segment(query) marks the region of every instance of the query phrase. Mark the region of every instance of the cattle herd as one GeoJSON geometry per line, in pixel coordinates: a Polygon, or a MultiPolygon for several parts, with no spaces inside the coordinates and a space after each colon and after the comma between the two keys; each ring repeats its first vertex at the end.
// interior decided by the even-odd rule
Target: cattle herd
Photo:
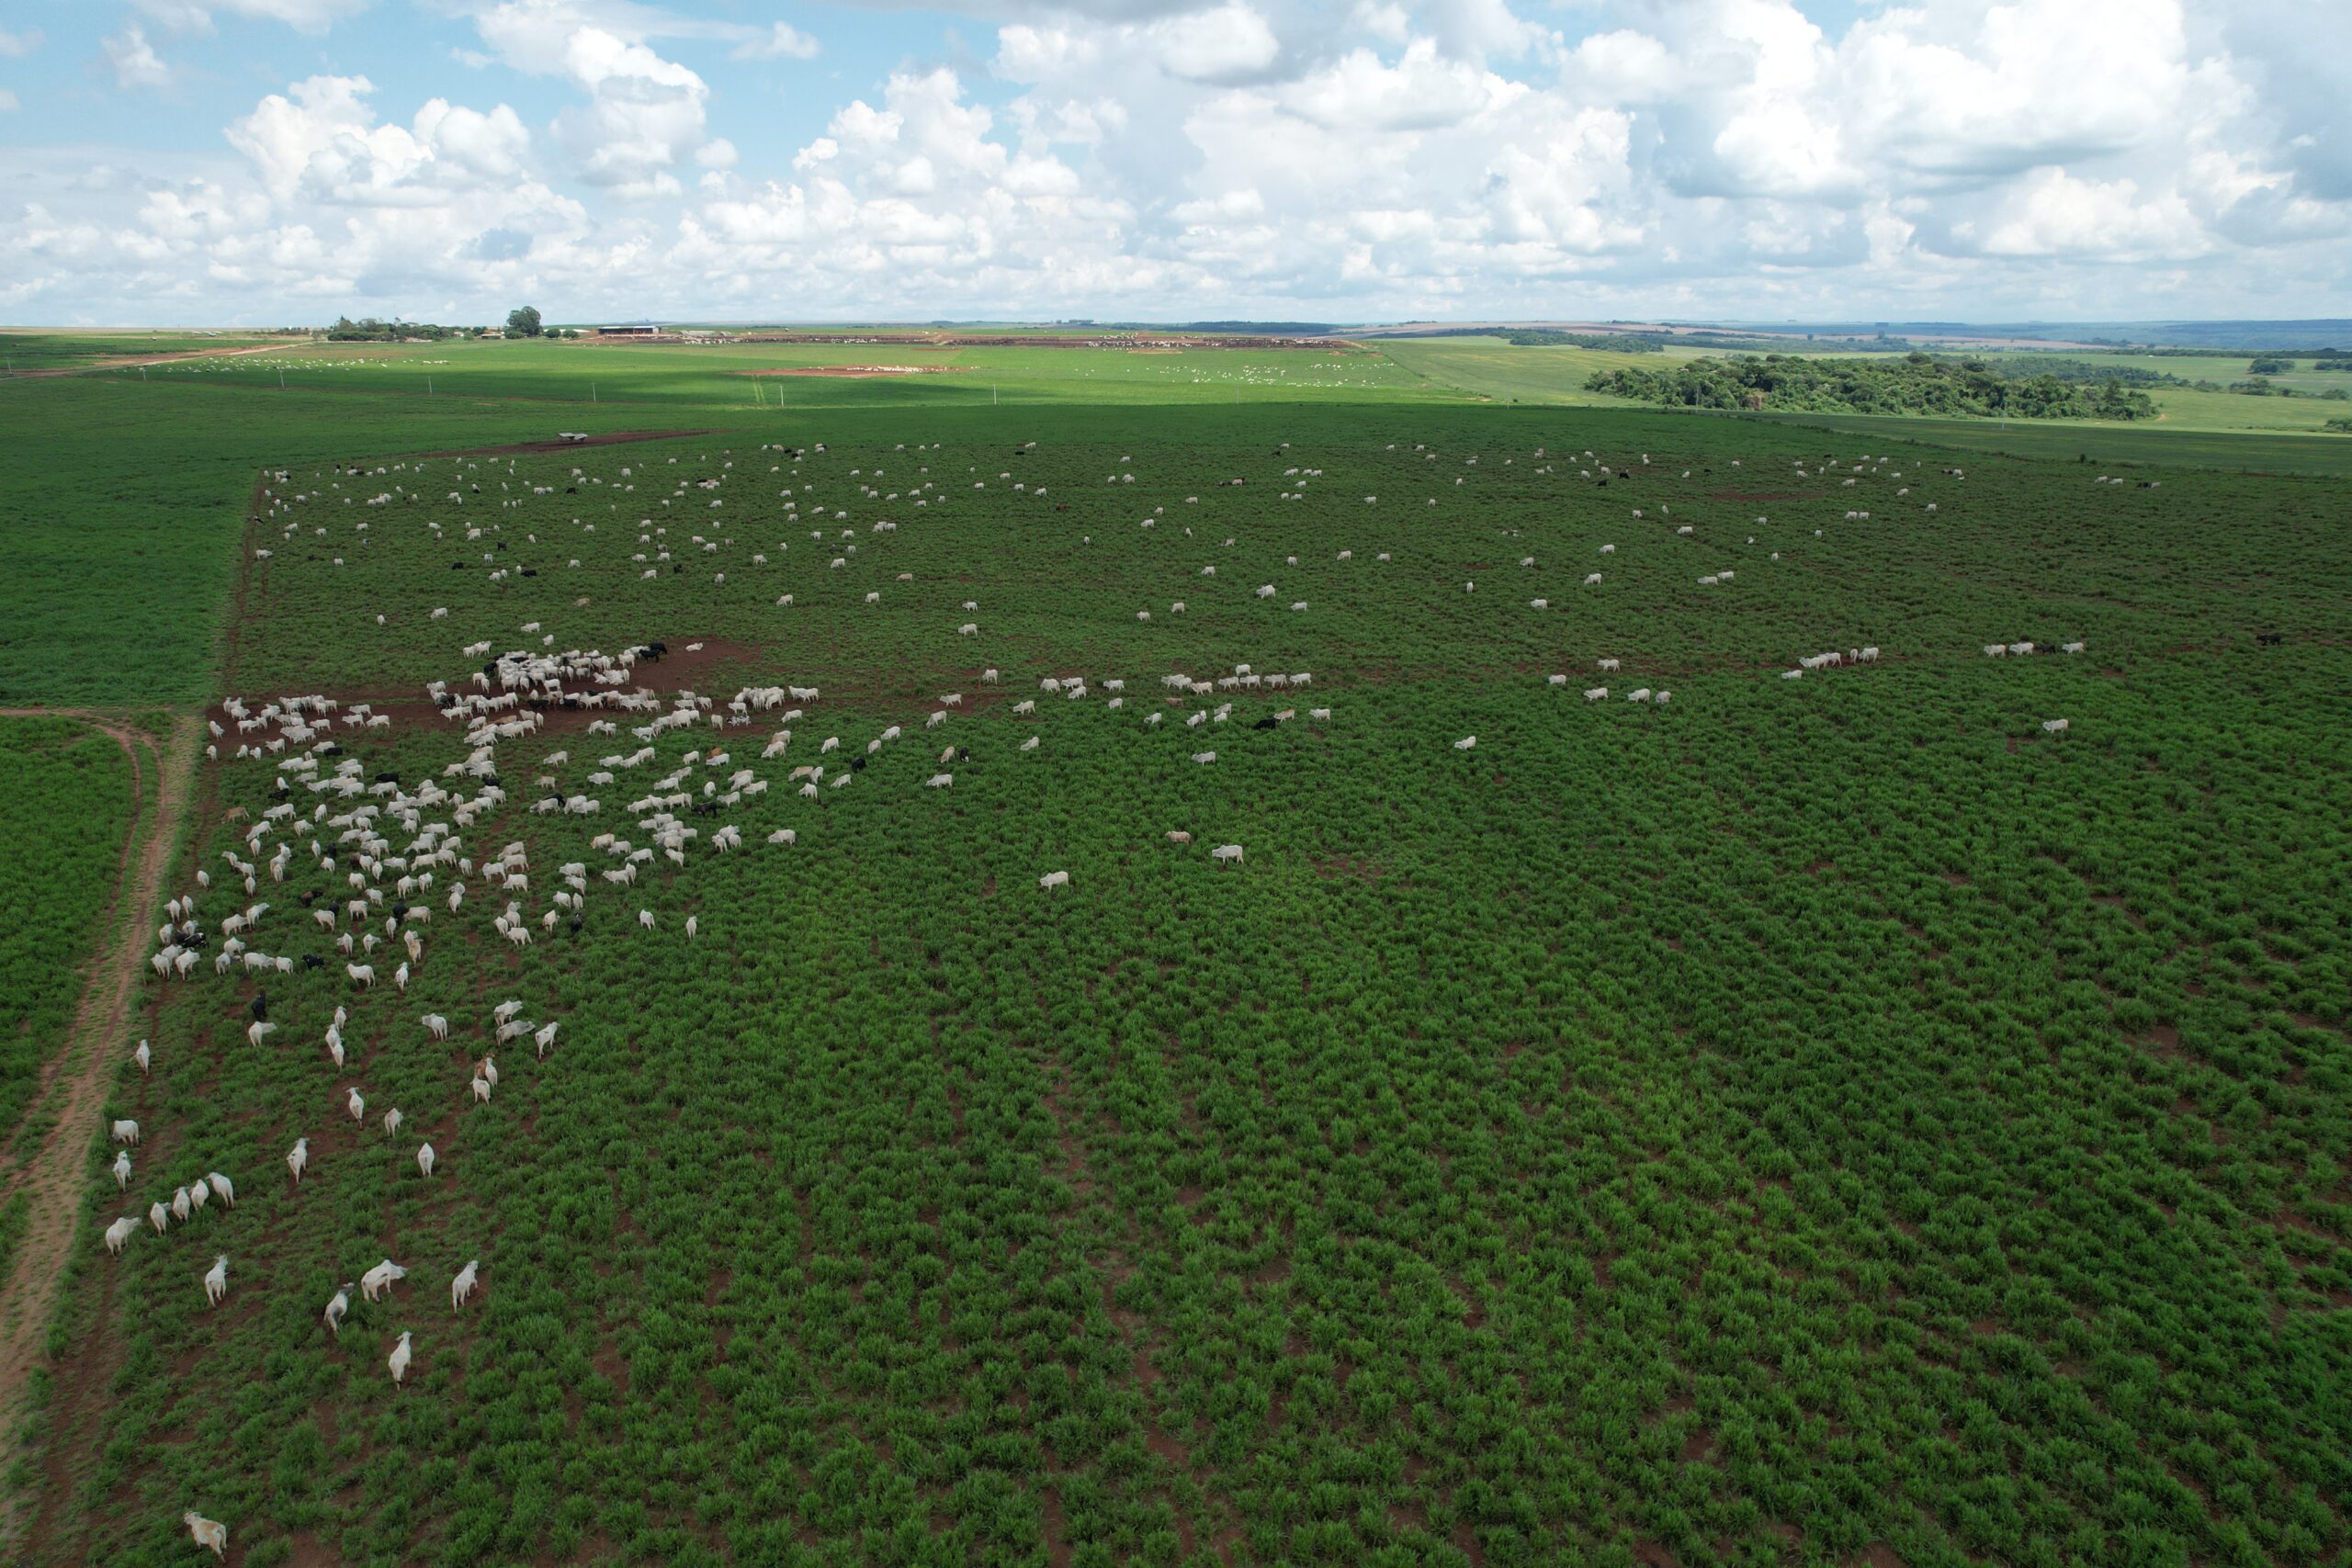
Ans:
{"type": "MultiPolygon", "coordinates": [[[[699,856],[748,852],[738,812],[773,788],[808,801],[854,785],[888,749],[956,725],[917,787],[948,793],[975,756],[1000,766],[1041,748],[1050,727],[980,725],[968,716],[995,705],[1020,720],[1085,704],[1148,733],[1176,714],[1189,729],[1267,735],[1300,721],[1295,706],[1242,715],[1241,703],[1317,688],[1315,673],[1235,660],[1213,675],[1162,672],[1158,703],[1127,719],[1128,679],[1061,671],[1036,675],[1035,694],[1006,702],[1002,670],[974,659],[968,677],[987,701],[949,691],[903,714],[854,713],[827,726],[820,686],[786,682],[743,685],[726,696],[660,682],[673,645],[657,637],[612,649],[557,647],[558,635],[529,619],[501,639],[451,640],[452,671],[421,681],[418,695],[341,699],[326,694],[229,696],[211,719],[208,760],[266,777],[268,803],[255,817],[231,807],[216,826],[225,843],[169,902],[149,961],[159,985],[191,985],[339,969],[350,995],[323,1017],[275,1016],[266,988],[243,1004],[250,1045],[279,1050],[278,1032],[320,1054],[317,1122],[284,1156],[292,1190],[317,1164],[313,1145],[338,1112],[364,1129],[375,1095],[349,1039],[355,1010],[401,1012],[413,980],[466,930],[517,948],[581,933],[593,900],[624,905],[623,922],[644,940],[672,922],[694,940],[700,916],[660,908],[660,875],[699,856]],[[429,774],[383,762],[419,727],[450,736],[452,759],[429,774]],[[550,863],[534,858],[528,818],[588,829],[583,850],[550,863]],[[580,737],[523,766],[511,761],[520,743],[543,741],[559,715],[580,737]]],[[[267,517],[291,544],[359,477],[367,494],[354,536],[418,506],[434,538],[488,546],[487,523],[447,523],[429,502],[488,511],[480,473],[434,499],[423,494],[423,463],[350,469],[300,491],[280,470],[265,491],[267,517]]],[[[505,998],[469,1032],[431,1010],[402,1024],[454,1049],[436,1118],[487,1104],[502,1090],[501,1053],[530,1043],[524,1076],[560,1071],[560,1019],[547,998],[505,998]]],[[[103,1227],[108,1252],[121,1254],[146,1227],[166,1247],[212,1203],[233,1207],[236,1187],[222,1171],[142,1186],[137,1122],[116,1120],[114,1176],[133,1206],[103,1227]]],[[[322,1303],[322,1332],[339,1338],[356,1283],[365,1302],[397,1300],[413,1267],[388,1257],[322,1303]]],[[[637,529],[643,578],[673,575],[722,552],[718,537],[674,545],[649,515],[637,529]]],[[[1783,679],[1878,664],[1879,647],[1856,646],[1799,655],[1783,679]]],[[[446,1268],[453,1314],[482,1289],[482,1261],[457,1247],[446,1268]]],[[[663,503],[726,502],[731,456],[719,473],[677,482],[663,503]]],[[[404,1328],[385,1352],[386,1376],[401,1384],[433,1334],[404,1328]]],[[[1903,479],[1884,457],[1795,471],[1800,478],[1903,479]]],[[[1220,591],[1210,561],[1189,593],[1230,592],[1314,614],[1273,582],[1220,591]]],[[[859,500],[948,504],[940,480],[894,491],[862,481],[859,500]]],[[[957,636],[986,639],[977,601],[950,594],[940,604],[957,636]]],[[[233,1259],[220,1254],[198,1277],[210,1307],[229,1301],[233,1259]]],[[[1692,536],[1663,504],[1632,509],[1624,525],[1692,536]]],[[[541,566],[502,566],[490,549],[452,563],[498,578],[536,576],[541,566]]],[[[784,490],[787,518],[839,524],[848,515],[784,490]]],[[[190,1510],[185,1520],[197,1545],[224,1552],[228,1528],[190,1510]]],[[[635,490],[631,467],[612,482],[574,468],[563,491],[635,490]]],[[[1558,459],[1534,453],[1606,485],[1612,465],[1590,452],[1558,459]]],[[[448,1163],[424,1139],[413,1151],[417,1180],[446,1177],[448,1163]]],[[[1606,704],[1613,689],[1554,671],[1544,682],[1606,704]]],[[[1623,691],[1623,701],[1663,710],[1675,694],[1645,683],[1623,691]]],[[[1275,504],[1303,496],[1320,468],[1291,468],[1275,504]]],[[[2050,650],[2029,641],[1988,641],[1982,654],[2007,659],[2050,650]]],[[[821,818],[765,833],[764,845],[791,849],[821,818]]],[[[1717,591],[1738,574],[1721,566],[1693,574],[1692,592],[1717,591]]],[[[399,1139],[404,1109],[384,1103],[375,1116],[384,1140],[399,1139]]],[[[1041,865],[1035,881],[1047,896],[1071,887],[1069,870],[1041,865]]],[[[1242,844],[1209,847],[1209,865],[1242,867],[1242,844]]],[[[836,527],[838,571],[859,547],[852,530],[836,527]]],[[[1622,651],[1591,656],[1599,675],[1621,671],[1622,651]]],[[[728,570],[770,570],[764,549],[728,570]]],[[[1603,571],[1582,573],[1583,589],[1606,592],[1603,571]]],[[[1186,852],[1193,834],[1174,827],[1164,839],[1186,852]]],[[[1334,707],[1316,706],[1306,722],[1331,726],[1334,707]]],[[[1187,600],[1170,599],[1163,615],[1181,625],[1187,600]]],[[[1213,767],[1220,749],[1203,746],[1190,761],[1213,767]]],[[[143,1039],[133,1055],[144,1074],[154,1054],[143,1039]]],[[[1125,458],[1106,482],[1134,482],[1125,458]]],[[[2041,730],[2064,736],[2069,721],[2052,717],[2041,730]]]]}

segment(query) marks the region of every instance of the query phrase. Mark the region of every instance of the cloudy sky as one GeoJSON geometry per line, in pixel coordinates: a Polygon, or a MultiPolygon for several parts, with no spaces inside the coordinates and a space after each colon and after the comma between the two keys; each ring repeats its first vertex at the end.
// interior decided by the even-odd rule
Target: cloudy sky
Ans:
{"type": "Polygon", "coordinates": [[[533,301],[552,319],[1285,318],[1363,321],[1427,317],[2082,320],[2352,314],[2352,0],[870,0],[830,5],[708,0],[0,0],[0,321],[261,325],[374,312],[465,322],[533,301]]]}

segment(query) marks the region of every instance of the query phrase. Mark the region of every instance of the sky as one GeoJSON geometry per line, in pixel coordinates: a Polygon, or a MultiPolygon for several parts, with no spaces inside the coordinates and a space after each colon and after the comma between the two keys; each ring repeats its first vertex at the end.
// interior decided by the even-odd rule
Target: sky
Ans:
{"type": "Polygon", "coordinates": [[[718,321],[1619,319],[2083,321],[2352,316],[2352,0],[0,0],[0,322],[69,325],[293,325],[367,314],[479,324],[531,303],[553,321],[652,319],[718,321]]]}

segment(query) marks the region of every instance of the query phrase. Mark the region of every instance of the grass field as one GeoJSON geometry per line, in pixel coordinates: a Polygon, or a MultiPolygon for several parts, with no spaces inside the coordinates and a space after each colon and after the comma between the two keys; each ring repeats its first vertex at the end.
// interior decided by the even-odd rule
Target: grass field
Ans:
{"type": "Polygon", "coordinates": [[[229,1521],[247,1562],[2333,1562],[2350,1547],[2352,1238],[2346,758],[2338,735],[2352,562],[2335,483],[2177,468],[2149,490],[2080,466],[1882,444],[1793,423],[1355,400],[992,407],[925,383],[794,380],[782,410],[695,402],[716,360],[650,360],[645,403],[554,410],[356,389],[327,397],[226,384],[76,389],[74,406],[125,426],[175,410],[174,451],[279,449],[222,580],[226,696],[323,692],[385,715],[304,769],[231,713],[198,789],[203,922],[267,901],[246,941],[291,968],[149,980],[156,1074],[123,1073],[109,1110],[149,1129],[125,1198],[97,1148],[49,1406],[29,1562],[180,1562],[187,1506],[229,1521]],[[506,649],[617,649],[657,637],[671,650],[627,676],[654,705],[471,740],[424,698],[506,649]],[[712,434],[552,454],[413,457],[651,412],[712,434]],[[814,685],[735,727],[646,728],[682,696],[814,685]],[[152,1232],[146,1206],[216,1169],[240,1198],[152,1232]],[[329,1335],[320,1310],[381,1258],[412,1272],[329,1335]],[[380,890],[347,956],[311,916],[356,896],[380,890]],[[390,902],[428,873],[406,987],[390,902]],[[1798,655],[1869,644],[1879,660],[1781,679],[1798,655]],[[1246,665],[1313,682],[1172,693],[1246,665]],[[2088,643],[2087,652],[1985,659],[1984,642],[2088,643]],[[493,1037],[503,999],[553,1043],[493,1037]],[[198,1276],[225,1253],[230,1297],[208,1310],[198,1276]],[[140,1227],[116,1259],[98,1233],[127,1211],[140,1227]],[[397,1391],[384,1360],[404,1331],[416,1359],[397,1391]],[[453,1311],[452,1275],[473,1258],[482,1291],[453,1311]],[[484,875],[514,843],[528,887],[484,875]],[[277,1033],[246,1042],[257,988],[277,1033]]]}
{"type": "Polygon", "coordinates": [[[206,354],[263,346],[285,341],[277,335],[254,333],[155,331],[56,332],[0,329],[0,378],[33,372],[104,367],[119,362],[172,355],[206,354]]]}
{"type": "MultiPolygon", "coordinates": [[[[127,1192],[96,1141],[35,1428],[25,1562],[187,1562],[186,1508],[228,1521],[241,1563],[1212,1563],[2343,1562],[2352,1547],[2352,760],[2341,739],[2352,570],[2334,442],[2311,437],[1537,406],[1574,352],[1444,340],[1354,354],[962,349],[921,377],[746,377],[745,369],[913,362],[906,344],[635,348],[523,344],[310,349],[0,385],[0,523],[11,541],[0,671],[7,700],[205,705],[219,758],[200,765],[182,875],[208,939],[179,980],[141,972],[153,1077],[122,1066],[104,1114],[142,1123],[127,1192]],[[641,700],[498,733],[439,716],[496,654],[635,647],[669,649],[589,694],[641,700]],[[265,706],[311,692],[383,719],[290,733],[265,706]],[[328,1332],[328,1299],[385,1258],[410,1273],[328,1332]],[[238,1196],[152,1228],[148,1207],[214,1170],[238,1196]],[[562,430],[692,434],[559,451],[484,452],[562,430]],[[1801,655],[1870,646],[1880,657],[1782,678],[1801,655]],[[199,1277],[225,1254],[229,1298],[209,1308],[199,1277]]],[[[45,1020],[70,1005],[71,924],[120,848],[101,755],[38,720],[5,803],[29,825],[86,802],[25,883],[46,922],[15,931],[45,1020]]]]}
{"type": "MultiPolygon", "coordinates": [[[[2257,397],[2163,387],[2148,389],[2158,405],[2160,437],[2138,445],[2154,454],[2142,460],[2267,468],[2283,463],[2299,471],[2342,473],[2352,465],[2352,437],[2322,433],[2327,421],[2352,412],[2352,406],[2311,395],[2342,386],[2352,391],[2352,377],[2302,371],[2272,378],[2306,395],[2293,398],[2257,397]],[[2312,439],[2241,446],[2179,438],[2181,434],[2312,439]]],[[[1514,346],[1498,338],[1380,339],[1378,350],[1430,382],[1504,402],[1595,407],[1638,407],[1623,399],[1583,389],[1593,373],[1627,367],[1648,369],[1724,352],[1671,347],[1657,355],[1621,355],[1577,349],[1514,346]]],[[[2104,422],[2036,421],[2018,443],[2005,434],[1996,448],[2028,455],[2118,449],[2110,436],[2144,429],[2104,422]]],[[[1935,421],[1887,416],[1790,415],[1836,420],[1842,428],[1883,430],[1894,437],[1974,445],[1990,438],[1974,422],[1935,421]]],[[[2159,370],[2190,379],[2245,380],[2246,356],[2206,358],[2075,353],[2062,357],[2159,370]]],[[[2028,374],[2045,355],[1989,353],[1978,356],[2028,374]]]]}
{"type": "Polygon", "coordinates": [[[85,977],[76,958],[90,949],[99,916],[115,886],[123,842],[132,824],[130,763],[116,741],[74,720],[0,717],[0,834],[18,848],[0,873],[0,902],[11,914],[0,926],[0,1147],[13,1136],[46,1064],[53,1059],[65,1036],[85,977]]]}
{"type": "Polygon", "coordinates": [[[1148,351],[995,347],[938,348],[913,343],[644,344],[520,340],[424,344],[312,344],[277,353],[185,361],[147,370],[148,380],[341,390],[358,389],[511,398],[778,408],[839,402],[841,389],[888,382],[903,403],[958,407],[1005,403],[1149,402],[1159,405],[1336,398],[1354,401],[1458,395],[1431,387],[1385,355],[1342,343],[1314,349],[1148,351]],[[882,366],[913,371],[867,380],[773,373],[882,366]]]}

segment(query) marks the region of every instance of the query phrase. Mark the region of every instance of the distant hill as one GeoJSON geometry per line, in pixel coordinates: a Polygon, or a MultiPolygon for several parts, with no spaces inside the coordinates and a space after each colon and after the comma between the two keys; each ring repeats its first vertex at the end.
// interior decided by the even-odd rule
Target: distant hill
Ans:
{"type": "Polygon", "coordinates": [[[1789,323],[1720,322],[1713,324],[1773,333],[1836,336],[1887,335],[1917,339],[1940,337],[1998,338],[2113,345],[2139,344],[2199,348],[2216,351],[2295,350],[2311,353],[2330,346],[2352,347],[2352,319],[2067,322],[1847,321],[1789,323]]]}

